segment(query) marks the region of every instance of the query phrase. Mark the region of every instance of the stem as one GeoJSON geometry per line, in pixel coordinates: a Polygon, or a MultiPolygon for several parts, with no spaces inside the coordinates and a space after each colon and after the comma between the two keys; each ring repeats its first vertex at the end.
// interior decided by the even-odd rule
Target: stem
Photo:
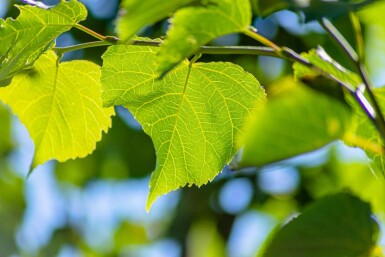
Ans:
{"type": "Polygon", "coordinates": [[[221,46],[217,47],[213,46],[202,46],[198,52],[204,54],[235,54],[244,55],[242,54],[251,55],[260,55],[276,57],[280,57],[276,52],[275,50],[269,47],[244,46],[221,46]]]}
{"type": "Polygon", "coordinates": [[[76,24],[74,27],[94,37],[102,41],[108,41],[107,37],[100,34],[80,24],[76,24]]]}
{"type": "Polygon", "coordinates": [[[281,48],[274,43],[268,39],[257,33],[255,28],[250,27],[248,30],[243,31],[244,34],[252,38],[266,46],[270,47],[276,51],[278,53],[279,53],[283,50],[281,48]]]}
{"type": "Polygon", "coordinates": [[[328,33],[336,44],[340,46],[348,57],[351,60],[355,63],[359,61],[357,53],[355,51],[347,41],[337,29],[328,19],[324,18],[322,18],[321,22],[320,20],[321,25],[328,33]]]}
{"type": "Polygon", "coordinates": [[[111,45],[111,43],[110,42],[102,41],[95,41],[93,42],[89,42],[71,46],[63,47],[55,47],[53,50],[59,55],[63,54],[67,52],[74,51],[82,49],[90,48],[95,47],[111,45]]]}
{"type": "MultiPolygon", "coordinates": [[[[262,55],[276,57],[280,57],[274,50],[268,47],[248,46],[201,46],[197,53],[198,54],[227,54],[250,55],[262,55]]],[[[95,41],[93,42],[84,43],[76,45],[64,47],[55,47],[54,50],[57,54],[88,48],[102,46],[115,45],[109,41],[95,41]]],[[[126,44],[128,45],[147,46],[158,47],[162,45],[162,42],[154,41],[134,40],[126,44]]]]}

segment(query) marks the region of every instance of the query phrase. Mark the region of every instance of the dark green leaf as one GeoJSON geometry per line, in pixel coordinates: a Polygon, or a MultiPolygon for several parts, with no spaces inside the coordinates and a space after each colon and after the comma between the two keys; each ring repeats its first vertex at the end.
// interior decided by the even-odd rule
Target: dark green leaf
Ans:
{"type": "Polygon", "coordinates": [[[298,1],[292,0],[253,0],[258,14],[262,16],[266,16],[276,11],[285,9],[289,9],[293,11],[300,11],[304,13],[306,21],[310,21],[319,19],[323,17],[333,18],[342,16],[347,15],[350,10],[357,10],[365,6],[374,2],[378,2],[380,0],[338,0],[334,1],[320,0],[298,1]]]}
{"type": "Polygon", "coordinates": [[[339,194],[328,196],[314,203],[306,209],[302,213],[280,229],[268,244],[262,257],[343,257],[369,257],[378,239],[379,227],[377,223],[372,217],[371,209],[369,204],[348,193],[339,193],[339,194]]]}

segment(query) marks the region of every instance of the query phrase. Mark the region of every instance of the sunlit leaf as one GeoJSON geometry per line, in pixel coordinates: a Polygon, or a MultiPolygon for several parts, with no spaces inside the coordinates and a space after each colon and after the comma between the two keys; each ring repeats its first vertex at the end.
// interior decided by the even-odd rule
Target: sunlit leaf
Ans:
{"type": "Polygon", "coordinates": [[[356,74],[340,65],[340,64],[331,58],[321,46],[316,49],[311,50],[307,53],[303,53],[302,56],[305,59],[310,63],[319,69],[319,70],[312,69],[303,65],[299,63],[294,63],[293,67],[294,71],[294,75],[298,78],[308,77],[308,76],[312,77],[314,76],[321,75],[321,70],[323,74],[327,74],[332,77],[342,82],[348,86],[353,89],[357,88],[362,82],[360,77],[356,74]]]}
{"type": "Polygon", "coordinates": [[[30,68],[38,57],[48,48],[59,35],[70,29],[79,22],[85,19],[87,15],[87,10],[82,4],[75,0],[71,0],[68,2],[63,1],[56,6],[50,9],[44,9],[34,6],[17,6],[20,10],[20,16],[15,20],[9,17],[5,21],[0,18],[0,87],[9,84],[13,76],[19,71],[26,68],[30,68]]]}
{"type": "Polygon", "coordinates": [[[278,161],[317,149],[341,137],[350,126],[350,109],[345,103],[309,88],[299,82],[295,82],[290,76],[277,82],[276,86],[273,85],[272,88],[278,88],[277,93],[273,93],[266,105],[252,116],[248,130],[242,140],[245,144],[242,160],[242,166],[249,166],[247,165],[259,166],[278,161]]]}
{"type": "Polygon", "coordinates": [[[229,63],[195,63],[189,71],[189,63],[184,62],[161,80],[158,79],[155,63],[157,49],[147,47],[129,46],[112,46],[103,56],[104,61],[102,73],[103,99],[106,106],[117,105],[125,105],[142,125],[145,132],[150,135],[153,140],[157,154],[157,166],[151,178],[149,196],[147,205],[148,209],[156,198],[161,195],[189,184],[202,185],[213,179],[232,158],[237,151],[236,140],[240,133],[244,124],[244,119],[253,108],[255,102],[263,101],[265,97],[264,92],[255,78],[236,65],[229,63]]]}
{"type": "Polygon", "coordinates": [[[223,35],[237,32],[241,32],[247,29],[251,22],[251,8],[249,0],[213,0],[207,2],[206,6],[199,6],[187,7],[179,10],[174,16],[171,21],[171,26],[167,34],[166,40],[159,53],[158,61],[160,66],[160,72],[163,74],[173,68],[184,59],[195,53],[199,47],[208,43],[212,40],[223,35]]]}
{"type": "Polygon", "coordinates": [[[302,214],[292,220],[281,228],[274,236],[267,246],[262,257],[307,257],[311,256],[316,257],[339,257],[343,256],[356,257],[369,257],[376,243],[379,233],[379,227],[376,221],[372,217],[370,205],[354,196],[347,193],[339,193],[339,194],[328,196],[314,203],[304,210],[302,214]]]}
{"type": "Polygon", "coordinates": [[[41,164],[51,159],[55,159],[62,162],[72,158],[84,157],[92,152],[95,148],[96,144],[101,138],[102,131],[107,131],[111,124],[111,117],[114,113],[113,108],[102,108],[100,81],[100,67],[88,61],[74,61],[63,63],[57,65],[57,56],[52,52],[48,52],[40,57],[33,68],[15,76],[10,86],[0,89],[0,100],[11,107],[12,111],[16,114],[27,128],[35,144],[35,153],[33,166],[41,164]]]}
{"type": "Polygon", "coordinates": [[[189,4],[198,0],[180,0],[176,1],[142,0],[124,0],[121,5],[123,9],[121,12],[123,13],[119,18],[117,24],[117,31],[119,36],[122,40],[126,40],[130,38],[135,35],[139,29],[146,25],[149,25],[162,19],[168,16],[178,9],[189,4]]]}

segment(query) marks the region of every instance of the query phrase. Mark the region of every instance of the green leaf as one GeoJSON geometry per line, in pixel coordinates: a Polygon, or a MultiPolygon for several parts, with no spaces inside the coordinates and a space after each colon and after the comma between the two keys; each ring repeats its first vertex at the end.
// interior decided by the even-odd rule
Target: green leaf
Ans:
{"type": "Polygon", "coordinates": [[[262,257],[324,257],[339,257],[343,256],[356,257],[369,257],[375,246],[379,233],[379,227],[376,221],[372,217],[371,209],[369,204],[348,193],[338,193],[324,198],[314,203],[304,210],[302,214],[292,220],[280,229],[268,244],[262,257]]]}
{"type": "Polygon", "coordinates": [[[323,17],[335,18],[343,16],[348,14],[351,10],[355,11],[367,5],[380,0],[364,0],[360,1],[354,0],[336,0],[332,1],[320,0],[303,1],[283,0],[252,0],[256,10],[259,15],[263,16],[267,16],[272,13],[280,10],[287,9],[298,12],[302,12],[304,14],[306,21],[318,20],[323,17]]]}
{"type": "Polygon", "coordinates": [[[160,81],[155,66],[157,49],[146,47],[120,45],[110,47],[103,56],[104,62],[102,71],[103,99],[106,106],[117,105],[125,105],[142,125],[144,130],[153,140],[157,155],[157,166],[151,178],[147,208],[149,209],[157,197],[187,184],[200,186],[213,179],[232,158],[237,151],[236,142],[244,124],[244,119],[252,109],[256,102],[262,102],[265,98],[264,92],[255,78],[236,65],[229,63],[195,63],[190,70],[188,62],[184,62],[160,81]]]}
{"type": "MultiPolygon", "coordinates": [[[[358,88],[359,85],[362,84],[361,78],[356,74],[340,65],[340,64],[331,58],[323,48],[319,46],[317,49],[313,49],[308,52],[310,53],[302,53],[301,56],[314,66],[320,69],[323,73],[331,76],[342,82],[348,86],[353,89],[358,88]]],[[[312,77],[322,75],[320,72],[305,66],[299,63],[294,63],[293,67],[294,71],[295,78],[312,77]]]]}
{"type": "Polygon", "coordinates": [[[350,125],[350,110],[346,103],[339,100],[320,93],[303,85],[299,82],[295,82],[290,76],[277,82],[276,88],[280,91],[272,95],[266,105],[252,116],[249,127],[242,140],[245,144],[241,166],[261,166],[273,162],[278,161],[317,149],[341,137],[350,125]]]}
{"type": "Polygon", "coordinates": [[[268,16],[268,15],[277,11],[289,8],[292,4],[292,1],[288,0],[251,0],[255,7],[257,14],[264,17],[268,16]]]}
{"type": "Polygon", "coordinates": [[[134,36],[136,32],[144,26],[149,25],[162,19],[168,16],[178,9],[198,0],[182,0],[176,1],[142,0],[124,0],[121,5],[123,9],[122,12],[123,14],[118,18],[117,25],[117,32],[119,36],[122,40],[127,40],[134,36]]]}
{"type": "Polygon", "coordinates": [[[382,78],[383,74],[383,68],[385,65],[385,20],[382,16],[385,12],[385,2],[381,0],[378,4],[374,4],[364,9],[358,13],[360,19],[365,26],[365,49],[366,65],[368,68],[371,76],[377,85],[383,86],[383,82],[382,78]]]}
{"type": "Polygon", "coordinates": [[[171,27],[168,32],[166,40],[159,53],[158,61],[160,66],[160,73],[165,74],[183,60],[196,52],[200,46],[207,44],[212,40],[222,35],[245,31],[251,22],[251,8],[249,0],[213,0],[208,2],[206,6],[201,6],[187,7],[179,10],[171,20],[171,27]]]}
{"type": "MultiPolygon", "coordinates": [[[[365,112],[360,108],[360,106],[351,99],[350,100],[354,112],[352,124],[347,134],[344,139],[345,143],[351,146],[357,146],[363,149],[366,153],[374,162],[374,166],[375,170],[379,171],[384,174],[385,172],[385,153],[383,147],[382,139],[378,132],[378,131],[369,119],[365,112]]],[[[385,109],[385,88],[374,88],[373,91],[374,95],[378,102],[383,114],[385,109]]]]}
{"type": "Polygon", "coordinates": [[[95,148],[96,142],[100,141],[102,131],[107,131],[111,124],[111,117],[114,113],[113,108],[102,109],[100,78],[100,67],[88,61],[74,61],[57,64],[57,56],[50,51],[40,57],[33,68],[15,76],[10,86],[0,89],[0,100],[9,106],[27,128],[35,144],[35,153],[33,167],[52,159],[63,162],[71,158],[84,157],[92,152],[95,148]]]}
{"type": "Polygon", "coordinates": [[[226,245],[223,238],[219,232],[217,228],[216,221],[210,220],[198,220],[192,224],[187,236],[186,245],[186,256],[195,257],[218,257],[227,256],[226,254],[225,247],[226,245]]]}
{"type": "Polygon", "coordinates": [[[8,109],[1,105],[0,106],[0,125],[1,123],[0,130],[0,159],[10,153],[13,147],[13,144],[11,138],[11,133],[12,129],[11,124],[11,117],[10,113],[8,109]]]}
{"type": "Polygon", "coordinates": [[[34,6],[17,6],[20,10],[20,15],[16,20],[9,18],[5,20],[0,19],[0,87],[9,84],[13,76],[22,69],[30,68],[38,57],[48,48],[59,35],[67,31],[79,22],[85,19],[87,15],[87,10],[82,4],[75,0],[71,0],[68,2],[63,1],[59,4],[51,9],[44,9],[34,6]]]}

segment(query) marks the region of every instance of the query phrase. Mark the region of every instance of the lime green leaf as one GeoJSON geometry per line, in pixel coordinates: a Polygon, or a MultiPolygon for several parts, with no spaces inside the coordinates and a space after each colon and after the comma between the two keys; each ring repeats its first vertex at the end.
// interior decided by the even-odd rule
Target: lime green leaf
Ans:
{"type": "Polygon", "coordinates": [[[0,19],[0,85],[4,85],[9,84],[12,77],[20,70],[31,67],[35,61],[53,42],[59,35],[70,29],[79,22],[85,19],[87,15],[87,10],[82,4],[75,0],[67,2],[63,1],[56,6],[50,9],[44,9],[34,6],[17,6],[20,10],[20,15],[16,20],[9,18],[5,20],[0,19]]]}
{"type": "Polygon", "coordinates": [[[36,62],[34,68],[25,71],[15,76],[10,86],[0,89],[0,100],[9,106],[27,128],[35,144],[35,153],[33,166],[41,164],[51,159],[55,159],[62,162],[72,158],[84,157],[92,152],[95,148],[96,142],[100,141],[102,131],[107,131],[111,124],[111,116],[115,113],[112,108],[102,109],[100,78],[100,67],[88,61],[75,61],[57,64],[57,56],[52,52],[48,52],[40,57],[36,62]]]}
{"type": "Polygon", "coordinates": [[[250,126],[242,141],[245,142],[245,146],[241,165],[246,166],[250,165],[259,166],[278,161],[317,149],[341,137],[350,125],[350,109],[346,104],[338,99],[333,98],[309,88],[300,83],[296,83],[292,78],[288,77],[277,82],[276,88],[279,88],[279,92],[272,96],[265,106],[253,115],[250,122],[250,126]]]}
{"type": "MultiPolygon", "coordinates": [[[[369,119],[364,111],[360,107],[359,105],[352,101],[351,100],[351,105],[354,111],[353,120],[352,124],[349,130],[344,139],[346,144],[353,146],[357,146],[363,149],[367,154],[374,162],[374,168],[382,173],[385,173],[385,154],[384,150],[382,146],[382,141],[381,137],[378,132],[378,131],[369,119]]],[[[378,102],[383,113],[385,109],[385,88],[374,88],[373,92],[378,102]]]]}
{"type": "Polygon", "coordinates": [[[237,151],[236,140],[242,130],[244,119],[252,109],[256,101],[263,101],[265,97],[264,92],[255,78],[236,65],[229,63],[195,63],[189,72],[189,64],[185,61],[161,80],[157,79],[158,75],[155,67],[157,49],[147,47],[131,46],[113,46],[103,55],[104,63],[102,71],[103,100],[107,106],[116,105],[125,105],[142,125],[145,132],[152,137],[157,154],[157,166],[151,178],[147,209],[151,206],[157,197],[187,184],[200,186],[213,179],[232,158],[237,151]]]}
{"type": "MultiPolygon", "coordinates": [[[[326,74],[328,74],[333,77],[342,82],[348,86],[353,89],[357,88],[362,82],[360,77],[356,74],[348,70],[332,59],[322,47],[318,47],[317,49],[313,49],[306,53],[300,55],[307,60],[311,64],[318,68],[326,74]]],[[[306,77],[311,77],[321,75],[319,72],[309,68],[299,63],[295,63],[293,66],[294,72],[295,77],[299,78],[306,77]]]]}
{"type": "Polygon", "coordinates": [[[299,216],[291,221],[279,230],[266,247],[263,257],[325,257],[339,257],[343,256],[356,257],[369,257],[375,246],[379,233],[379,227],[376,221],[372,217],[370,205],[354,196],[347,193],[339,193],[339,194],[328,196],[314,203],[310,206],[299,216]]]}
{"type": "Polygon", "coordinates": [[[213,0],[208,2],[206,6],[197,6],[184,8],[178,11],[172,19],[171,27],[167,34],[167,38],[159,53],[158,61],[160,65],[160,72],[163,74],[169,71],[185,58],[195,53],[199,47],[208,43],[212,40],[220,36],[231,33],[240,32],[246,30],[251,21],[251,8],[249,0],[213,0]]]}
{"type": "Polygon", "coordinates": [[[134,36],[136,32],[144,26],[149,25],[162,19],[168,16],[178,9],[191,3],[197,1],[195,0],[164,1],[154,0],[124,0],[122,3],[122,15],[118,18],[117,25],[117,32],[119,36],[122,40],[126,40],[134,36]]]}

